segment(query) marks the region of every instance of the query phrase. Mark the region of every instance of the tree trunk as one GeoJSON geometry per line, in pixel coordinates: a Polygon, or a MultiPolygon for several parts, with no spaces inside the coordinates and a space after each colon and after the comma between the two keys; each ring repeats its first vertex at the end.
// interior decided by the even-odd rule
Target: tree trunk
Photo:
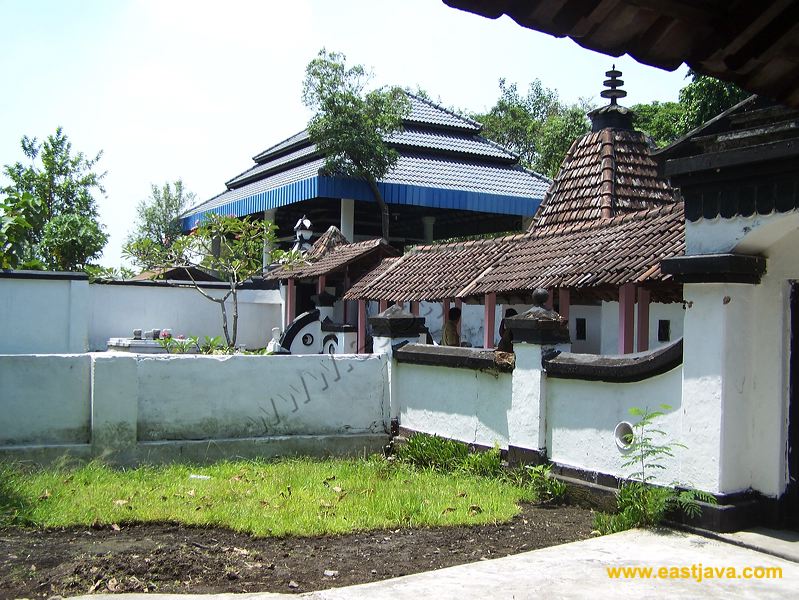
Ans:
{"type": "Polygon", "coordinates": [[[233,308],[233,321],[232,328],[233,332],[232,337],[232,344],[235,348],[237,340],[238,314],[238,309],[237,290],[235,286],[232,288],[233,308]]]}
{"type": "Polygon", "coordinates": [[[367,181],[372,191],[381,213],[381,217],[382,237],[388,241],[389,241],[389,209],[383,198],[376,181],[373,177],[367,175],[367,181]]]}
{"type": "Polygon", "coordinates": [[[223,330],[228,347],[233,345],[229,334],[228,325],[227,313],[225,303],[227,296],[221,300],[220,305],[222,313],[222,320],[223,330]]]}

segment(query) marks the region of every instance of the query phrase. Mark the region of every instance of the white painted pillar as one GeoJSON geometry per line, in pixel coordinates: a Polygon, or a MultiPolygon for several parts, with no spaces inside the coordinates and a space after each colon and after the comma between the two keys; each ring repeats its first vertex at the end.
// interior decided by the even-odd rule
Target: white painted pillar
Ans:
{"type": "Polygon", "coordinates": [[[296,293],[295,280],[291,278],[287,280],[286,299],[286,327],[288,327],[293,321],[296,315],[296,293]]]}
{"type": "Polygon", "coordinates": [[[434,240],[434,225],[436,220],[436,216],[423,216],[422,220],[424,231],[424,239],[426,244],[431,244],[434,240]]]}
{"type": "Polygon", "coordinates": [[[354,242],[354,223],[355,219],[354,206],[354,199],[341,199],[340,204],[340,231],[349,242],[354,242]]]}

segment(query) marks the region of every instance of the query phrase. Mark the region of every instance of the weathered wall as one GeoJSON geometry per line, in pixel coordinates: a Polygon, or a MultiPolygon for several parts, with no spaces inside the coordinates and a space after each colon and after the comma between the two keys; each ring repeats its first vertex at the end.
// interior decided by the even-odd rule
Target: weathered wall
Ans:
{"type": "Polygon", "coordinates": [[[25,355],[0,355],[0,446],[27,444],[86,444],[90,440],[90,358],[88,354],[43,356],[25,355]]]}
{"type": "MultiPolygon", "coordinates": [[[[682,303],[651,303],[649,318],[649,349],[656,349],[683,337],[685,312],[682,303]],[[658,323],[660,319],[669,320],[671,332],[670,341],[658,342],[658,323]]],[[[615,302],[602,302],[601,311],[601,354],[608,355],[618,354],[618,342],[619,304],[615,302]]],[[[638,331],[636,326],[634,337],[634,348],[637,348],[638,331]]],[[[635,310],[635,323],[637,323],[638,307],[636,303],[635,310]]]]}
{"type": "Polygon", "coordinates": [[[88,321],[89,285],[87,279],[40,279],[0,278],[0,312],[2,316],[3,330],[0,336],[0,354],[55,353],[84,353],[88,347],[88,321]]]}
{"type": "MultiPolygon", "coordinates": [[[[41,274],[36,278],[0,277],[0,312],[3,316],[4,331],[0,339],[0,353],[11,354],[80,353],[88,351],[104,351],[110,337],[130,337],[134,329],[172,329],[174,335],[200,336],[222,336],[221,313],[219,305],[204,298],[194,289],[148,284],[89,284],[85,278],[69,279],[70,274],[41,274]]],[[[239,295],[239,333],[237,344],[253,349],[265,347],[271,337],[271,328],[281,325],[281,301],[279,290],[240,290],[239,295]]],[[[232,319],[232,303],[227,301],[228,313],[232,319]]],[[[220,291],[210,290],[212,296],[220,291]]]]}
{"type": "MultiPolygon", "coordinates": [[[[108,339],[112,337],[130,337],[135,328],[148,329],[172,329],[173,335],[182,334],[188,336],[223,336],[220,305],[204,298],[195,289],[158,286],[113,285],[92,284],[89,288],[89,348],[94,351],[105,350],[108,339]]],[[[271,328],[280,326],[281,318],[280,296],[278,290],[240,290],[239,295],[239,320],[237,345],[244,345],[248,348],[264,348],[271,338],[271,328]]],[[[229,319],[232,324],[232,301],[226,303],[229,319]]],[[[207,290],[212,296],[222,296],[218,290],[207,290]]]]}
{"type": "Polygon", "coordinates": [[[248,356],[140,355],[98,353],[77,355],[0,355],[0,458],[51,460],[63,453],[100,456],[125,464],[148,461],[307,453],[311,454],[374,451],[387,441],[389,418],[388,373],[387,357],[377,355],[248,356]]]}
{"type": "Polygon", "coordinates": [[[416,431],[443,436],[469,443],[475,443],[490,447],[496,444],[506,450],[508,443],[508,413],[511,407],[511,373],[489,373],[471,369],[453,368],[400,363],[393,363],[392,376],[396,377],[393,398],[399,405],[401,426],[416,431]]]}
{"type": "Polygon", "coordinates": [[[659,411],[662,403],[672,407],[656,423],[668,435],[654,441],[668,443],[686,443],[688,450],[675,449],[675,458],[664,460],[668,470],[648,473],[657,477],[658,482],[669,484],[675,481],[681,481],[715,492],[708,477],[699,475],[689,479],[683,477],[682,464],[687,461],[694,465],[698,473],[712,472],[717,453],[707,455],[683,429],[683,413],[681,402],[682,368],[676,368],[669,372],[643,381],[623,384],[552,378],[547,378],[547,396],[546,445],[550,459],[554,462],[588,471],[595,471],[620,477],[630,476],[637,469],[621,466],[630,456],[629,451],[618,448],[614,434],[617,424],[624,421],[634,424],[639,420],[628,413],[632,407],[659,411]]]}

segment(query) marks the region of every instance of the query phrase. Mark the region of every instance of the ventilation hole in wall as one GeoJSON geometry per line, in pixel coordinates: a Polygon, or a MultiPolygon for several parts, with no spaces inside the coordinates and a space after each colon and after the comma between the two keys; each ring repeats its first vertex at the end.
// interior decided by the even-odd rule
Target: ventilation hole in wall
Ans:
{"type": "Polygon", "coordinates": [[[614,437],[618,448],[622,450],[628,450],[632,444],[634,435],[633,426],[628,422],[624,421],[619,423],[618,423],[614,430],[614,437]]]}
{"type": "Polygon", "coordinates": [[[658,320],[658,342],[667,342],[671,340],[670,324],[670,320],[658,320]]]}
{"type": "Polygon", "coordinates": [[[585,318],[575,318],[575,340],[586,340],[586,336],[587,324],[585,318]]]}

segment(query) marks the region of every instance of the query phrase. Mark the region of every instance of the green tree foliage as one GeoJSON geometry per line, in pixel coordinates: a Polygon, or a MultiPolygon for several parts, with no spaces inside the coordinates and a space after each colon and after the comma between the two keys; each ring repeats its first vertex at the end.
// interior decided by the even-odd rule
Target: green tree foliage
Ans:
{"type": "Polygon", "coordinates": [[[485,113],[472,113],[471,117],[483,124],[483,135],[518,154],[522,165],[551,177],[555,175],[568,149],[573,141],[588,130],[588,122],[585,115],[586,107],[584,102],[569,106],[560,101],[556,90],[545,88],[539,80],[532,81],[525,95],[520,93],[515,83],[508,84],[505,79],[499,79],[500,96],[495,105],[485,113]]]}
{"type": "Polygon", "coordinates": [[[674,102],[661,102],[655,101],[649,104],[638,104],[631,107],[634,114],[633,123],[635,128],[649,136],[658,147],[667,145],[682,135],[682,120],[684,109],[681,104],[674,102]]]}
{"type": "Polygon", "coordinates": [[[108,240],[108,236],[96,220],[88,216],[74,213],[64,213],[51,218],[44,226],[39,248],[47,268],[64,271],[84,270],[91,261],[98,258],[108,240]]]}
{"type": "Polygon", "coordinates": [[[88,157],[81,152],[73,152],[71,143],[60,126],[53,135],[48,136],[44,142],[25,136],[21,139],[21,148],[29,164],[18,162],[4,166],[3,173],[12,182],[2,190],[8,197],[18,199],[30,196],[37,205],[35,218],[28,218],[24,241],[18,246],[23,248],[23,260],[30,264],[38,262],[50,266],[67,264],[77,268],[100,253],[96,246],[101,240],[103,245],[108,240],[97,220],[96,193],[106,193],[101,183],[106,173],[98,173],[95,168],[103,153],[99,152],[93,157],[88,157]],[[74,243],[86,243],[91,245],[82,251],[76,251],[74,243]],[[46,230],[48,243],[46,247],[42,244],[46,230]],[[58,217],[62,218],[48,228],[48,224],[58,217]]]}
{"type": "MultiPolygon", "coordinates": [[[[235,347],[237,339],[238,319],[238,291],[248,279],[261,274],[264,248],[273,248],[275,243],[275,225],[267,221],[258,221],[248,218],[243,219],[212,214],[200,223],[193,233],[176,237],[168,247],[146,236],[128,243],[123,249],[123,255],[144,269],[156,270],[174,268],[199,268],[211,271],[228,282],[228,288],[222,295],[214,295],[193,281],[194,287],[203,297],[220,305],[223,332],[229,348],[235,347]],[[232,315],[229,319],[226,302],[231,299],[232,315]]],[[[284,252],[274,249],[268,258],[270,263],[281,258],[284,252]]]]}
{"type": "Polygon", "coordinates": [[[398,158],[397,152],[386,144],[385,139],[402,128],[402,119],[410,111],[410,104],[405,93],[397,87],[366,91],[371,76],[361,64],[347,68],[346,58],[343,54],[322,49],[316,58],[307,65],[302,95],[303,103],[315,112],[308,125],[309,137],[326,157],[325,170],[330,173],[363,179],[368,183],[380,210],[383,237],[389,239],[389,211],[376,182],[395,165],[398,158]]]}
{"type": "Polygon", "coordinates": [[[140,202],[137,207],[137,220],[134,230],[128,237],[128,244],[140,239],[147,238],[167,249],[182,233],[179,218],[182,213],[192,204],[195,198],[195,194],[186,190],[181,179],[171,182],[166,182],[160,188],[154,184],[151,185],[151,193],[149,198],[140,202]]]}
{"type": "Polygon", "coordinates": [[[20,193],[11,193],[6,198],[0,199],[0,269],[13,269],[20,268],[24,263],[29,232],[38,222],[41,218],[41,204],[30,193],[24,192],[20,193]]]}
{"type": "Polygon", "coordinates": [[[684,111],[681,120],[681,133],[687,133],[714,117],[750,96],[751,94],[731,83],[697,73],[693,71],[688,71],[693,80],[679,92],[679,99],[684,111]]]}

